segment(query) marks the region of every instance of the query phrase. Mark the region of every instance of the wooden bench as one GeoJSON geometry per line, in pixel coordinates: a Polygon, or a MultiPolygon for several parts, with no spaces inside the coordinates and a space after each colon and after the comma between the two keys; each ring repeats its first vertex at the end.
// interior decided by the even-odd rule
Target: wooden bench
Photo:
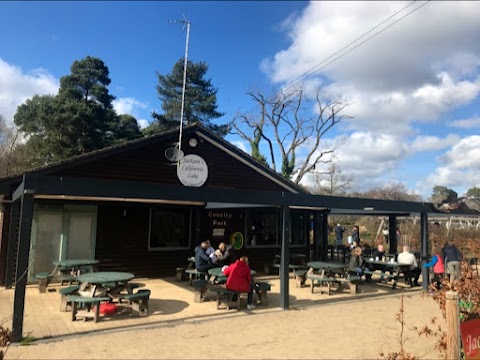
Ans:
{"type": "Polygon", "coordinates": [[[182,282],[184,279],[184,275],[186,268],[184,267],[177,267],[176,270],[176,279],[178,282],[182,282]]]}
{"type": "Polygon", "coordinates": [[[199,271],[196,269],[189,269],[185,270],[185,273],[189,275],[189,279],[190,285],[192,285],[193,279],[200,279],[203,277],[204,279],[208,279],[208,274],[207,272],[199,271]]]}
{"type": "Polygon", "coordinates": [[[299,288],[303,287],[305,286],[307,270],[305,269],[298,269],[300,270],[295,270],[294,272],[296,283],[296,287],[299,288]]]}
{"type": "Polygon", "coordinates": [[[320,293],[325,292],[329,295],[331,294],[331,290],[332,286],[336,286],[340,287],[340,282],[337,278],[329,277],[325,276],[325,270],[322,270],[321,274],[314,274],[312,269],[307,270],[306,278],[311,281],[311,293],[314,293],[314,289],[315,285],[319,285],[320,293]]]}
{"type": "Polygon", "coordinates": [[[361,280],[361,276],[357,275],[350,275],[346,277],[345,282],[347,285],[352,295],[356,295],[358,286],[360,284],[361,280]]]}
{"type": "Polygon", "coordinates": [[[194,302],[199,303],[203,301],[207,287],[208,281],[204,279],[197,279],[193,281],[192,280],[192,285],[194,288],[194,302]]]}
{"type": "Polygon", "coordinates": [[[75,275],[67,274],[61,274],[60,276],[59,274],[60,285],[63,285],[65,281],[70,286],[71,286],[73,282],[77,282],[78,281],[76,276],[75,275]]]}
{"type": "Polygon", "coordinates": [[[216,294],[217,311],[223,303],[228,311],[229,309],[235,306],[238,312],[240,309],[240,297],[241,293],[234,291],[226,289],[226,287],[219,285],[208,285],[208,289],[216,294]],[[237,301],[232,301],[233,295],[237,295],[237,301]]]}
{"type": "Polygon", "coordinates": [[[40,293],[46,293],[46,289],[53,277],[54,276],[50,273],[46,272],[41,272],[37,274],[36,273],[35,278],[38,279],[38,288],[40,293]]]}
{"type": "Polygon", "coordinates": [[[128,300],[131,306],[133,316],[137,317],[141,314],[145,314],[148,315],[148,311],[149,307],[148,306],[149,298],[151,294],[151,290],[147,289],[142,289],[133,294],[128,294],[122,295],[122,299],[128,300]]]}
{"type": "Polygon", "coordinates": [[[256,290],[258,290],[260,295],[260,299],[263,305],[268,305],[268,291],[272,290],[271,289],[271,284],[267,282],[256,282],[255,286],[256,290]]]}
{"type": "MultiPolygon", "coordinates": [[[[111,297],[86,297],[78,295],[67,295],[67,301],[71,303],[72,309],[72,321],[76,321],[76,316],[79,308],[85,308],[89,313],[92,307],[96,308],[93,313],[94,322],[97,322],[99,317],[99,310],[100,306],[99,306],[101,302],[109,301],[111,297]]],[[[88,317],[83,317],[85,321],[88,317]]]]}
{"type": "Polygon", "coordinates": [[[70,286],[59,290],[59,294],[61,295],[60,312],[67,312],[68,310],[68,305],[72,304],[68,301],[67,296],[72,295],[77,295],[77,291],[79,290],[80,286],[78,285],[73,285],[75,286],[70,286]]]}

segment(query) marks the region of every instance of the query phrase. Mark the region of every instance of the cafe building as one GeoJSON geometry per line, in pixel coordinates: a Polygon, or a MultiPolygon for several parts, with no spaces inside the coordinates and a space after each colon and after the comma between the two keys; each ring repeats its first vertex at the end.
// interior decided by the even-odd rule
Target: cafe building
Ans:
{"type": "MultiPolygon", "coordinates": [[[[304,254],[308,260],[325,260],[327,255],[329,213],[388,216],[391,242],[395,241],[396,217],[420,214],[421,220],[422,260],[429,258],[427,227],[428,213],[437,212],[431,203],[423,203],[312,195],[301,187],[287,180],[233,145],[198,124],[183,127],[183,132],[175,130],[135,140],[78,156],[15,176],[0,179],[1,222],[0,253],[0,286],[15,287],[13,331],[21,336],[26,285],[38,272],[51,271],[53,260],[97,258],[101,270],[129,271],[139,277],[174,276],[178,267],[183,267],[201,240],[210,240],[215,247],[221,242],[231,243],[240,255],[248,255],[252,268],[262,271],[265,265],[272,263],[276,255],[281,255],[280,274],[280,308],[289,309],[288,276],[290,253],[304,254]]],[[[422,277],[429,276],[426,268],[422,277]]]]}

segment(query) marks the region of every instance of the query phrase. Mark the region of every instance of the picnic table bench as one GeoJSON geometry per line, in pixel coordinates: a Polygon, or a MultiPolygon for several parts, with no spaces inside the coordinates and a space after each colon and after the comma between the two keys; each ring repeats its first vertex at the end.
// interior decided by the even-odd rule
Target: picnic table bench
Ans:
{"type": "Polygon", "coordinates": [[[111,299],[108,297],[87,297],[79,295],[67,295],[67,301],[71,303],[72,309],[72,321],[76,320],[77,313],[79,309],[86,309],[88,313],[91,313],[92,307],[94,307],[93,315],[89,316],[85,315],[84,320],[85,320],[89,317],[93,317],[95,323],[97,322],[99,317],[99,310],[101,302],[107,302],[111,299]]]}
{"type": "Polygon", "coordinates": [[[189,275],[189,282],[191,286],[194,279],[204,278],[207,279],[208,277],[208,272],[203,271],[199,271],[196,269],[186,269],[185,272],[186,273],[189,275]]]}
{"type": "Polygon", "coordinates": [[[151,290],[147,289],[139,289],[136,293],[130,294],[122,294],[118,295],[123,299],[128,300],[131,307],[133,316],[137,317],[141,314],[148,314],[148,306],[149,298],[151,294],[151,290]]]}
{"type": "Polygon", "coordinates": [[[225,305],[227,310],[230,310],[230,308],[235,307],[239,312],[240,308],[240,295],[243,293],[227,289],[224,285],[209,284],[208,289],[216,294],[216,298],[217,310],[221,309],[221,304],[225,305]],[[233,295],[237,295],[237,301],[232,301],[233,295]]]}
{"type": "Polygon", "coordinates": [[[68,309],[68,305],[72,305],[71,304],[68,300],[68,296],[71,295],[78,295],[78,291],[81,287],[78,285],[73,285],[75,286],[70,286],[59,290],[59,294],[61,295],[60,312],[66,312],[68,309]]]}
{"type": "Polygon", "coordinates": [[[320,293],[325,292],[329,295],[331,294],[332,287],[336,286],[338,288],[342,285],[338,278],[330,277],[325,275],[325,271],[323,269],[321,274],[314,274],[312,268],[310,268],[305,277],[311,281],[311,293],[314,293],[314,289],[315,285],[319,285],[320,293]]]}

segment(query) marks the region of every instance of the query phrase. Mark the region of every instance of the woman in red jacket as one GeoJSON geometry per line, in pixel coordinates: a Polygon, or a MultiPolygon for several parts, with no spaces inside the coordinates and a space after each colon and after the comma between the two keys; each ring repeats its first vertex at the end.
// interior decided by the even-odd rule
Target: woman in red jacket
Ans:
{"type": "Polygon", "coordinates": [[[247,309],[254,309],[256,305],[253,305],[253,295],[254,285],[251,274],[251,270],[248,264],[248,258],[244,256],[238,260],[234,263],[224,269],[223,272],[227,277],[226,287],[227,289],[243,293],[248,293],[247,302],[247,309]]]}

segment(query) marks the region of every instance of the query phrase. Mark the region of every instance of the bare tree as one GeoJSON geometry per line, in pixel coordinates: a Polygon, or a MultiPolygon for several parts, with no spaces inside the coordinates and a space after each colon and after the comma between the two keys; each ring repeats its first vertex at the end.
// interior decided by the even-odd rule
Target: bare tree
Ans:
{"type": "Polygon", "coordinates": [[[323,138],[330,129],[342,120],[351,117],[343,113],[348,104],[345,100],[336,100],[324,99],[321,91],[317,90],[314,97],[308,97],[303,89],[280,92],[272,97],[268,97],[258,91],[246,93],[260,109],[258,115],[248,114],[237,114],[231,124],[234,133],[250,143],[253,157],[267,164],[267,158],[260,150],[260,142],[263,140],[267,142],[269,159],[272,168],[287,178],[293,178],[297,184],[319,164],[331,162],[330,156],[335,150],[331,145],[324,148],[323,138]],[[277,164],[277,155],[280,159],[281,165],[277,164]]]}
{"type": "Polygon", "coordinates": [[[4,117],[0,113],[0,177],[8,176],[20,173],[35,166],[34,155],[30,149],[25,144],[21,144],[19,131],[14,126],[9,124],[4,117]]]}
{"type": "Polygon", "coordinates": [[[391,200],[402,201],[422,201],[421,196],[411,192],[406,188],[406,186],[400,183],[390,183],[381,187],[373,188],[366,192],[360,195],[364,197],[375,199],[391,200]]]}
{"type": "Polygon", "coordinates": [[[345,195],[351,189],[353,181],[353,177],[342,174],[341,170],[338,166],[331,162],[326,172],[318,172],[316,171],[311,173],[312,179],[315,184],[313,191],[315,193],[325,195],[345,195]]]}

